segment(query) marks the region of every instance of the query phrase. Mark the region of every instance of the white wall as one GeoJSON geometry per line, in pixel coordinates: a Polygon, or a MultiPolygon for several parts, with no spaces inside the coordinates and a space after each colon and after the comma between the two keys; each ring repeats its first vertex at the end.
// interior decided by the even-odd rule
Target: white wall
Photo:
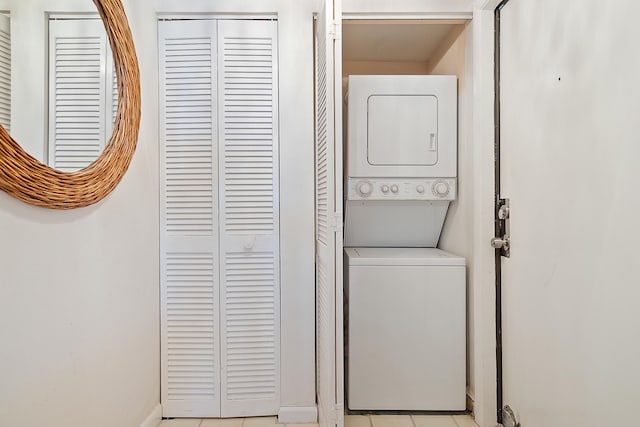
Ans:
{"type": "Polygon", "coordinates": [[[428,63],[423,61],[405,61],[401,62],[395,61],[343,61],[343,76],[363,74],[418,74],[428,74],[429,70],[428,63]]]}
{"type": "MultiPolygon", "coordinates": [[[[159,396],[158,283],[157,183],[156,124],[153,108],[154,96],[153,61],[141,61],[143,106],[139,148],[129,171],[116,191],[102,203],[85,209],[63,212],[51,211],[26,205],[4,194],[0,194],[0,331],[3,341],[0,352],[0,426],[138,426],[157,404],[159,396]]],[[[94,11],[92,3],[80,0],[1,1],[0,8],[11,11],[13,42],[13,135],[41,159],[45,138],[45,11],[94,11]]],[[[139,52],[148,39],[141,29],[140,14],[128,10],[139,52]]]]}
{"type": "MultiPolygon", "coordinates": [[[[314,300],[313,93],[312,2],[289,2],[285,0],[214,2],[202,0],[167,1],[124,1],[139,57],[142,85],[142,119],[138,148],[130,168],[122,182],[108,198],[95,206],[63,213],[30,207],[0,192],[0,335],[3,339],[0,354],[0,426],[137,426],[159,402],[158,121],[157,13],[190,13],[277,12],[279,21],[281,208],[282,385],[281,398],[283,407],[315,407],[314,300]]],[[[46,24],[45,12],[95,12],[92,3],[85,0],[0,0],[0,9],[11,11],[13,39],[20,46],[14,50],[13,135],[34,156],[43,158],[45,138],[46,24]]]]}
{"type": "Polygon", "coordinates": [[[343,13],[347,15],[354,14],[389,14],[401,16],[402,15],[422,15],[422,16],[443,14],[460,13],[471,13],[473,6],[473,0],[342,0],[343,13]]]}

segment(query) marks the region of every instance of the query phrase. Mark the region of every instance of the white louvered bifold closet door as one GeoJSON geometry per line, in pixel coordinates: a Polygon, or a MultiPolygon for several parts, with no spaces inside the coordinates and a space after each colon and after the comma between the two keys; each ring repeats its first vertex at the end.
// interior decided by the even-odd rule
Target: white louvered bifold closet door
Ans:
{"type": "Polygon", "coordinates": [[[160,21],[159,26],[161,186],[160,222],[161,272],[161,385],[163,417],[220,417],[220,337],[218,227],[218,159],[216,57],[216,21],[160,21]]]}
{"type": "Polygon", "coordinates": [[[113,92],[114,75],[111,54],[103,23],[100,19],[50,19],[49,24],[49,134],[48,157],[50,166],[63,171],[74,171],[87,166],[100,155],[110,135],[114,118],[112,111],[117,102],[117,97],[113,92]]]}
{"type": "Polygon", "coordinates": [[[276,21],[251,20],[187,20],[159,22],[160,48],[162,187],[161,191],[162,345],[162,404],[165,417],[232,417],[276,414],[279,408],[280,375],[278,162],[276,21]]]}
{"type": "Polygon", "coordinates": [[[221,20],[218,24],[219,89],[220,181],[220,222],[222,357],[222,396],[221,407],[223,416],[252,416],[276,414],[279,408],[280,361],[280,305],[278,161],[277,21],[221,20]]]}
{"type": "Polygon", "coordinates": [[[11,42],[10,19],[7,15],[0,15],[0,123],[9,133],[11,122],[11,42]]]}
{"type": "Polygon", "coordinates": [[[316,275],[317,394],[320,425],[342,427],[344,423],[343,336],[343,298],[342,267],[343,263],[342,230],[342,113],[341,42],[340,38],[341,28],[340,5],[338,1],[326,0],[317,18],[315,39],[316,61],[315,83],[316,89],[316,275]]]}

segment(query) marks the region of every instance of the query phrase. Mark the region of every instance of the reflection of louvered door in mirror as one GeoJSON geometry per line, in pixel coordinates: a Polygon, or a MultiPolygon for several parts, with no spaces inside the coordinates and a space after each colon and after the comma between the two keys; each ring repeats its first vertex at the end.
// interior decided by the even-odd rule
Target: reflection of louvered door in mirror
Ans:
{"type": "Polygon", "coordinates": [[[117,86],[111,51],[102,20],[97,18],[49,19],[49,120],[48,157],[50,166],[63,171],[74,171],[87,166],[101,154],[111,133],[117,107],[117,86]]]}
{"type": "Polygon", "coordinates": [[[244,416],[277,414],[279,404],[279,258],[276,22],[251,20],[183,20],[159,22],[160,78],[162,348],[162,395],[164,416],[244,416]]]}
{"type": "Polygon", "coordinates": [[[9,16],[0,14],[0,123],[9,133],[11,124],[11,41],[10,20],[9,16]]]}

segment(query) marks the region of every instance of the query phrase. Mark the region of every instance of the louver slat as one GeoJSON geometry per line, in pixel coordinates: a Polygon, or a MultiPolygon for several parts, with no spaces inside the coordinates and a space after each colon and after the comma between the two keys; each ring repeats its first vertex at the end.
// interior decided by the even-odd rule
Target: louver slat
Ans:
{"type": "Polygon", "coordinates": [[[218,225],[217,157],[216,21],[163,21],[159,24],[160,94],[160,149],[161,153],[160,242],[163,273],[161,278],[162,320],[161,360],[163,417],[220,417],[220,335],[218,225]]]}
{"type": "Polygon", "coordinates": [[[9,133],[11,122],[11,47],[10,20],[8,16],[0,15],[0,123],[9,133]]]}
{"type": "Polygon", "coordinates": [[[219,21],[219,81],[220,95],[219,106],[220,140],[223,145],[220,152],[221,181],[222,185],[220,198],[222,273],[223,281],[221,292],[222,336],[222,394],[221,409],[223,416],[255,416],[276,414],[279,407],[280,362],[279,291],[279,221],[278,202],[277,63],[276,22],[262,21],[225,21],[219,21]]]}

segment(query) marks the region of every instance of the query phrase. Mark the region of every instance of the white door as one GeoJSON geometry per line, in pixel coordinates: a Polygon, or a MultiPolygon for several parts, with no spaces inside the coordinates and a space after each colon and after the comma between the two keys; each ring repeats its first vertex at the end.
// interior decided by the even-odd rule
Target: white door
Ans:
{"type": "Polygon", "coordinates": [[[500,196],[510,199],[511,256],[501,259],[503,310],[504,400],[519,415],[522,427],[584,427],[638,425],[640,338],[640,296],[639,254],[640,159],[640,108],[640,55],[633,45],[640,36],[636,18],[640,13],[640,3],[634,0],[610,2],[594,0],[510,0],[500,11],[500,196]]]}
{"type": "Polygon", "coordinates": [[[344,422],[343,313],[343,291],[342,278],[343,274],[342,189],[342,128],[341,25],[340,0],[326,0],[316,22],[315,46],[316,52],[316,248],[317,381],[319,421],[322,426],[342,426],[344,422]]]}
{"type": "Polygon", "coordinates": [[[164,417],[196,416],[220,417],[220,267],[218,245],[218,205],[219,195],[218,172],[217,91],[217,26],[216,21],[163,21],[158,23],[159,37],[160,93],[160,180],[161,346],[161,397],[164,417]]]}
{"type": "Polygon", "coordinates": [[[278,121],[277,22],[270,20],[260,21],[220,20],[218,24],[218,101],[220,233],[221,317],[222,416],[244,416],[275,415],[279,410],[280,358],[280,303],[279,216],[278,121]]]}
{"type": "Polygon", "coordinates": [[[162,399],[164,417],[224,417],[276,415],[280,403],[280,303],[278,125],[277,22],[272,20],[179,20],[159,22],[160,65],[161,229],[162,399]]]}

